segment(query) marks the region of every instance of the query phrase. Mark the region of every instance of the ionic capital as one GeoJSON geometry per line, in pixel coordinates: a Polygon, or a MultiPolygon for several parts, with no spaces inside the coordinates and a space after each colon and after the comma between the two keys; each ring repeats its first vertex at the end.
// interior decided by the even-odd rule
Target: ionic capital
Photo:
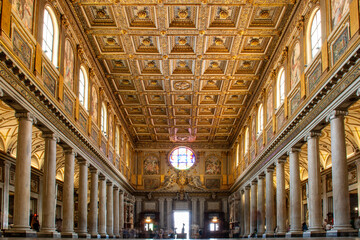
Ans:
{"type": "Polygon", "coordinates": [[[278,160],[277,158],[276,165],[285,164],[286,163],[286,159],[284,158],[279,158],[278,160]]]}
{"type": "Polygon", "coordinates": [[[299,148],[292,147],[287,151],[287,155],[290,156],[290,154],[295,153],[297,153],[301,151],[301,149],[299,148]]]}
{"type": "Polygon", "coordinates": [[[15,117],[19,119],[24,119],[28,121],[30,121],[34,124],[38,123],[37,122],[37,121],[33,114],[27,111],[18,111],[15,113],[15,117]]]}
{"type": "Polygon", "coordinates": [[[42,137],[45,139],[50,139],[56,141],[57,143],[61,140],[60,139],[57,134],[54,133],[50,131],[46,131],[42,132],[42,137]]]}
{"type": "Polygon", "coordinates": [[[119,189],[120,188],[116,185],[113,186],[114,191],[118,191],[119,189]]]}
{"type": "Polygon", "coordinates": [[[101,181],[105,181],[106,179],[105,175],[101,173],[99,175],[99,180],[101,181]]]}
{"type": "Polygon", "coordinates": [[[265,178],[265,176],[266,175],[262,174],[258,176],[258,180],[261,180],[265,178]]]}
{"type": "Polygon", "coordinates": [[[77,152],[72,148],[68,146],[67,146],[63,148],[65,156],[66,155],[74,155],[75,158],[77,156],[77,152]]]}
{"type": "Polygon", "coordinates": [[[245,190],[248,191],[249,191],[251,187],[252,186],[248,185],[246,187],[245,185],[245,190]]]}
{"type": "Polygon", "coordinates": [[[343,117],[348,115],[348,111],[342,110],[333,110],[326,118],[326,122],[330,122],[332,120],[336,118],[342,117],[343,119],[343,117]]]}
{"type": "Polygon", "coordinates": [[[109,179],[106,183],[107,186],[113,186],[113,184],[109,179]]]}
{"type": "Polygon", "coordinates": [[[96,173],[98,172],[97,168],[91,165],[89,168],[90,173],[98,174],[96,173]]]}
{"type": "Polygon", "coordinates": [[[320,137],[321,136],[321,132],[319,131],[313,131],[309,132],[305,137],[304,140],[307,141],[312,138],[316,137],[320,137]]]}

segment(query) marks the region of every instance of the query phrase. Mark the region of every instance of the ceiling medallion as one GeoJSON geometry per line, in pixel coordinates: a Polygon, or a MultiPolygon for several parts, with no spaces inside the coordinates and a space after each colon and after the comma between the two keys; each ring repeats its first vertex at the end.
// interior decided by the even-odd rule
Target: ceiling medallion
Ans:
{"type": "Polygon", "coordinates": [[[142,10],[137,13],[138,18],[143,19],[145,19],[147,16],[147,12],[144,10],[142,10]]]}
{"type": "Polygon", "coordinates": [[[179,40],[178,41],[180,45],[185,45],[187,43],[187,39],[185,38],[179,38],[179,40]]]}
{"type": "Polygon", "coordinates": [[[149,61],[151,62],[148,62],[147,66],[151,68],[154,68],[155,66],[155,62],[153,61],[149,61]]]}
{"type": "Polygon", "coordinates": [[[219,67],[219,63],[217,62],[212,62],[211,65],[212,68],[218,68],[219,67]]]}
{"type": "Polygon", "coordinates": [[[115,62],[115,66],[118,67],[124,67],[124,64],[122,60],[116,60],[115,62]]]}
{"type": "Polygon", "coordinates": [[[181,61],[177,64],[179,64],[179,66],[183,68],[186,67],[186,62],[185,61],[181,61]]]}
{"type": "Polygon", "coordinates": [[[130,83],[130,81],[128,80],[122,80],[122,84],[125,85],[129,85],[130,83]]]}
{"type": "Polygon", "coordinates": [[[142,40],[142,44],[146,46],[148,46],[152,43],[151,42],[150,38],[145,38],[142,40]]]}
{"type": "Polygon", "coordinates": [[[264,19],[269,18],[270,14],[270,11],[266,9],[262,9],[264,10],[261,10],[260,15],[259,13],[260,18],[264,19]]]}
{"type": "Polygon", "coordinates": [[[251,66],[251,62],[249,61],[244,61],[243,64],[242,64],[244,68],[249,68],[251,66]]]}
{"type": "Polygon", "coordinates": [[[107,44],[111,45],[115,45],[116,41],[114,38],[107,38],[106,40],[107,44]]]}
{"type": "Polygon", "coordinates": [[[188,90],[191,86],[192,85],[188,82],[184,81],[179,81],[175,83],[174,84],[174,88],[177,90],[188,90]]]}
{"type": "Polygon", "coordinates": [[[252,38],[250,41],[250,45],[253,46],[257,46],[261,43],[260,42],[259,38],[252,38]]]}
{"type": "Polygon", "coordinates": [[[106,16],[106,11],[103,9],[99,9],[97,12],[96,17],[99,18],[105,18],[106,16]]]}
{"type": "Polygon", "coordinates": [[[226,10],[225,9],[221,9],[219,13],[219,15],[220,19],[224,19],[228,18],[229,14],[230,13],[226,10]]]}
{"type": "Polygon", "coordinates": [[[219,38],[215,38],[215,44],[218,45],[218,46],[223,44],[223,40],[219,38]]]}
{"type": "Polygon", "coordinates": [[[186,10],[182,10],[178,12],[178,17],[182,19],[186,19],[184,18],[188,17],[188,11],[186,10]]]}

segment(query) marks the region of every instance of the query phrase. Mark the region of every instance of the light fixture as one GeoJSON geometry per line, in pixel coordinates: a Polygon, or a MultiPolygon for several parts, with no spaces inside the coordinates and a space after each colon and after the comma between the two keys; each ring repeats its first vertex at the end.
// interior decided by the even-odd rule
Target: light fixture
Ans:
{"type": "Polygon", "coordinates": [[[152,220],[151,220],[150,216],[147,216],[145,220],[146,223],[151,223],[152,220]]]}
{"type": "Polygon", "coordinates": [[[217,223],[218,221],[218,219],[215,215],[212,219],[213,224],[214,223],[217,223]]]}
{"type": "Polygon", "coordinates": [[[358,207],[355,207],[355,211],[358,211],[358,207]]]}

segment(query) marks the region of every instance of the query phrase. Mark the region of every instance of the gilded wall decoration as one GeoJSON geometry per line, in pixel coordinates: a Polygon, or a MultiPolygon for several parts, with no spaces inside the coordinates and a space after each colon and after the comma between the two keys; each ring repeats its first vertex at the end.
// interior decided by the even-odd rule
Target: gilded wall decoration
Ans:
{"type": "Polygon", "coordinates": [[[74,109],[73,102],[69,96],[68,97],[68,93],[67,95],[65,92],[63,101],[66,112],[72,116],[73,114],[74,109]]]}
{"type": "Polygon", "coordinates": [[[266,110],[267,119],[266,117],[267,121],[265,122],[269,123],[272,119],[273,115],[273,108],[274,110],[273,101],[274,103],[273,88],[271,87],[268,88],[267,99],[266,106],[267,112],[266,110]]]}
{"type": "Polygon", "coordinates": [[[20,19],[21,19],[24,26],[31,32],[32,32],[33,25],[32,24],[33,18],[34,4],[34,0],[12,0],[12,8],[20,19]]]}
{"type": "Polygon", "coordinates": [[[159,161],[157,157],[153,156],[148,156],[144,161],[143,165],[144,169],[144,175],[155,175],[159,174],[159,161]]]}
{"type": "Polygon", "coordinates": [[[30,69],[31,66],[32,50],[31,48],[17,30],[15,27],[13,30],[13,50],[17,57],[19,57],[28,69],[30,69]]]}
{"type": "Polygon", "coordinates": [[[309,75],[308,80],[309,92],[311,93],[316,87],[320,80],[322,69],[321,63],[319,63],[315,68],[313,72],[309,75]]]}
{"type": "Polygon", "coordinates": [[[334,65],[337,61],[345,52],[346,51],[349,40],[349,34],[348,27],[346,27],[341,33],[337,39],[334,42],[332,46],[333,62],[334,65]]]}
{"type": "Polygon", "coordinates": [[[79,113],[79,118],[78,120],[80,125],[84,131],[88,128],[86,128],[87,124],[87,118],[83,113],[79,113]]]}
{"type": "Polygon", "coordinates": [[[257,131],[256,130],[256,116],[258,116],[254,113],[252,116],[251,129],[251,146],[255,146],[256,142],[257,131]]]}
{"type": "Polygon", "coordinates": [[[93,126],[91,130],[91,136],[94,142],[98,142],[98,134],[99,130],[98,132],[94,126],[93,126]]]}
{"type": "Polygon", "coordinates": [[[272,123],[266,133],[266,144],[268,144],[270,142],[274,135],[273,130],[273,128],[272,123]]]}
{"type": "Polygon", "coordinates": [[[300,79],[301,72],[300,71],[301,58],[300,46],[299,42],[297,42],[294,47],[292,52],[291,59],[291,72],[290,85],[292,89],[300,79]]]}
{"type": "Polygon", "coordinates": [[[348,181],[349,185],[357,183],[357,169],[356,164],[351,164],[348,169],[348,181]]]}
{"type": "Polygon", "coordinates": [[[284,112],[282,109],[281,111],[277,116],[276,121],[277,119],[277,130],[280,130],[283,125],[285,122],[285,117],[284,112]]]}
{"type": "Polygon", "coordinates": [[[208,189],[219,189],[220,187],[220,179],[206,179],[205,182],[205,187],[208,189]]]}
{"type": "Polygon", "coordinates": [[[75,63],[74,52],[71,44],[69,40],[66,40],[65,43],[64,63],[64,85],[68,87],[69,89],[73,91],[74,85],[74,69],[75,63]]]}
{"type": "Polygon", "coordinates": [[[338,25],[343,17],[349,10],[349,0],[331,0],[331,9],[332,25],[333,29],[338,25]]]}
{"type": "Polygon", "coordinates": [[[98,94],[97,89],[95,85],[93,85],[91,89],[91,96],[90,107],[92,119],[95,124],[98,124],[98,94]]]}
{"type": "Polygon", "coordinates": [[[111,145],[113,145],[113,118],[111,113],[109,114],[108,115],[108,125],[109,123],[108,128],[108,140],[111,145]]]}
{"type": "Polygon", "coordinates": [[[221,173],[221,161],[217,158],[219,157],[213,156],[211,156],[207,158],[205,162],[205,174],[210,175],[220,175],[221,173]]]}
{"type": "Polygon", "coordinates": [[[102,152],[106,155],[106,143],[102,138],[101,143],[101,144],[100,148],[102,152]]]}
{"type": "Polygon", "coordinates": [[[53,77],[49,72],[46,67],[43,67],[43,77],[42,79],[45,86],[51,93],[54,97],[56,93],[56,81],[53,77]]]}

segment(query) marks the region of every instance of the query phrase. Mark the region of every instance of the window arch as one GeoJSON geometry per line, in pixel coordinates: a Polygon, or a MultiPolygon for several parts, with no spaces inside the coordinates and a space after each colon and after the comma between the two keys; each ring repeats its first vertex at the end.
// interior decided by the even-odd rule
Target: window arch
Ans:
{"type": "Polygon", "coordinates": [[[107,136],[107,108],[105,102],[103,102],[101,108],[101,130],[104,135],[107,136]]]}
{"type": "Polygon", "coordinates": [[[87,73],[84,67],[83,66],[80,68],[79,77],[79,101],[82,106],[87,110],[88,110],[88,78],[87,73]]]}
{"type": "Polygon", "coordinates": [[[309,57],[312,57],[308,60],[310,61],[320,52],[322,43],[321,24],[321,14],[320,9],[317,8],[312,15],[312,18],[310,18],[310,26],[308,36],[309,34],[309,57]]]}
{"type": "Polygon", "coordinates": [[[277,82],[277,102],[276,104],[277,110],[284,101],[285,97],[285,73],[284,68],[281,68],[278,75],[277,82]]]}
{"type": "Polygon", "coordinates": [[[247,127],[245,131],[244,146],[244,154],[247,154],[249,149],[249,128],[247,127]]]}
{"type": "Polygon", "coordinates": [[[58,62],[58,54],[59,34],[58,23],[56,19],[56,17],[53,10],[48,6],[44,9],[43,27],[43,31],[42,50],[43,50],[45,54],[54,65],[57,66],[58,62]]]}
{"type": "Polygon", "coordinates": [[[257,120],[258,134],[260,134],[263,130],[264,121],[263,114],[264,116],[263,111],[263,104],[262,104],[259,106],[257,120]]]}

